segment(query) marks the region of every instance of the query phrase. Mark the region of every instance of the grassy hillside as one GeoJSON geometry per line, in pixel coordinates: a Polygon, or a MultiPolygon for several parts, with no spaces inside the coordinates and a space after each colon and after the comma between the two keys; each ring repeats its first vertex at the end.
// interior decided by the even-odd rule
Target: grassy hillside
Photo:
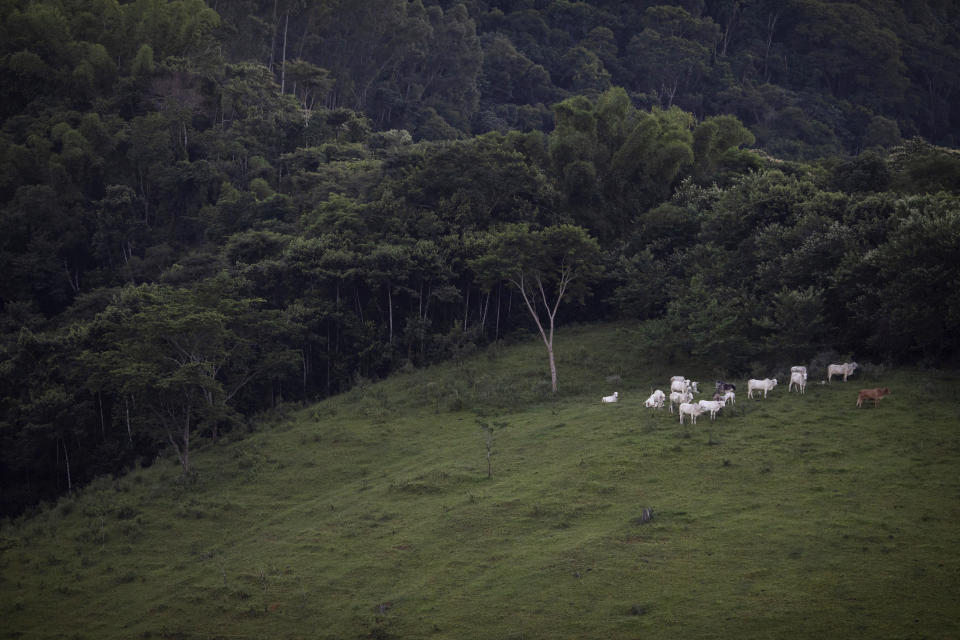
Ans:
{"type": "Polygon", "coordinates": [[[784,638],[954,638],[960,636],[960,559],[960,443],[956,372],[866,370],[847,383],[817,384],[823,372],[813,372],[806,395],[788,394],[785,381],[764,400],[749,401],[743,388],[733,411],[691,427],[641,405],[651,389],[678,372],[709,383],[718,374],[705,363],[660,363],[636,327],[610,325],[567,329],[558,336],[559,398],[551,398],[544,351],[537,342],[488,349],[444,366],[408,372],[291,414],[260,430],[196,453],[197,478],[184,483],[172,458],[114,481],[107,479],[31,518],[3,525],[0,540],[0,636],[12,638],[784,638]],[[876,409],[853,406],[858,388],[888,385],[894,393],[876,409]],[[487,439],[480,422],[493,427],[492,478],[487,477],[487,439]],[[600,396],[618,389],[621,403],[602,406],[600,396]],[[641,522],[642,509],[653,508],[653,520],[641,522]]]}

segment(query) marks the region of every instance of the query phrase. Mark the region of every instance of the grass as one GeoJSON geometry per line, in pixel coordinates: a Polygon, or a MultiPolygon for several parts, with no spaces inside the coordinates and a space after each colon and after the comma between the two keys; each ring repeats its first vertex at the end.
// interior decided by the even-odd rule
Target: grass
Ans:
{"type": "Polygon", "coordinates": [[[742,391],[733,411],[683,427],[667,412],[644,409],[641,402],[675,372],[710,383],[716,375],[705,363],[667,364],[650,360],[641,331],[626,324],[569,328],[557,336],[560,397],[551,397],[542,344],[497,345],[448,365],[404,373],[292,413],[254,433],[196,452],[196,477],[184,482],[173,457],[119,479],[102,479],[78,495],[0,528],[0,636],[12,638],[818,638],[960,638],[960,564],[956,552],[960,538],[960,405],[952,399],[960,373],[870,369],[845,383],[819,384],[815,372],[804,397],[778,386],[766,400],[749,401],[742,391]],[[894,393],[875,409],[854,407],[857,389],[888,385],[894,393]],[[492,478],[487,479],[487,435],[480,423],[493,427],[492,478]],[[602,406],[600,396],[619,390],[621,403],[602,406]]]}

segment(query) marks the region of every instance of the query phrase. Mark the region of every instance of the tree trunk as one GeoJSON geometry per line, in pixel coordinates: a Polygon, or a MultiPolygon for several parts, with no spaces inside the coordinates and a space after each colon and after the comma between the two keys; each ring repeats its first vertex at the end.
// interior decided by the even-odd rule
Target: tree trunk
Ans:
{"type": "Polygon", "coordinates": [[[547,346],[551,375],[551,384],[552,392],[555,393],[558,391],[558,384],[552,339],[552,334],[547,346]]]}
{"type": "MultiPolygon", "coordinates": [[[[554,321],[555,313],[550,313],[548,306],[549,327],[549,331],[548,335],[544,335],[544,340],[548,353],[548,357],[551,376],[551,388],[553,393],[558,392],[558,383],[553,344],[554,334],[554,321]]],[[[542,327],[540,332],[543,333],[542,327]]]]}
{"type": "Polygon", "coordinates": [[[130,396],[125,395],[124,398],[126,425],[127,430],[128,434],[128,443],[132,445],[132,433],[131,426],[130,413],[129,400],[130,396]]]}
{"type": "Polygon", "coordinates": [[[288,9],[285,16],[285,24],[283,38],[283,45],[281,61],[281,81],[280,86],[281,94],[284,94],[285,82],[285,66],[287,43],[287,39],[289,20],[289,9],[288,9]]]}
{"type": "Polygon", "coordinates": [[[68,452],[64,437],[61,441],[65,458],[65,462],[66,476],[68,488],[68,493],[72,493],[72,485],[71,472],[68,452]]]}
{"type": "Polygon", "coordinates": [[[731,10],[731,14],[725,26],[723,34],[720,41],[721,45],[721,49],[719,53],[719,57],[726,57],[728,46],[731,40],[732,30],[736,21],[738,11],[740,7],[739,2],[735,2],[731,10]]]}
{"type": "MultiPolygon", "coordinates": [[[[531,316],[534,320],[544,342],[548,353],[548,357],[551,374],[551,386],[553,394],[557,392],[558,386],[555,361],[553,349],[554,323],[557,307],[551,310],[544,294],[543,300],[549,322],[549,334],[545,329],[535,306],[536,299],[527,291],[524,278],[522,273],[519,278],[513,281],[519,290],[531,316]]],[[[537,278],[537,285],[542,293],[544,288],[541,281],[537,278]]],[[[557,306],[563,295],[562,287],[557,298],[557,306]]]]}
{"type": "Polygon", "coordinates": [[[770,76],[768,65],[769,57],[777,22],[780,16],[780,10],[767,16],[767,35],[763,59],[764,82],[769,82],[770,76]]]}
{"type": "Polygon", "coordinates": [[[79,294],[80,290],[79,279],[79,269],[71,273],[67,262],[64,258],[63,263],[67,279],[69,284],[71,288],[75,294],[79,294]]]}
{"type": "Polygon", "coordinates": [[[394,324],[393,323],[392,296],[392,287],[389,280],[387,284],[388,304],[388,312],[389,334],[388,343],[392,345],[394,324]]]}
{"type": "Polygon", "coordinates": [[[105,438],[105,426],[103,410],[102,399],[102,393],[98,392],[97,394],[99,410],[100,421],[101,427],[101,436],[105,438]]]}
{"type": "Polygon", "coordinates": [[[488,315],[491,292],[488,291],[482,304],[480,312],[480,317],[481,329],[485,334],[486,326],[486,320],[488,315]]]}
{"type": "Polygon", "coordinates": [[[273,26],[271,38],[270,54],[267,67],[272,73],[274,70],[274,61],[276,44],[277,24],[277,8],[278,0],[274,0],[273,11],[273,26]]]}

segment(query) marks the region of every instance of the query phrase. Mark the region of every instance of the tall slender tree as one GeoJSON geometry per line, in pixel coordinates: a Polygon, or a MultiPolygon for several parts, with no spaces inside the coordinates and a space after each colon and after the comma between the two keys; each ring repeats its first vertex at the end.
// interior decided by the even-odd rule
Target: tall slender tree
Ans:
{"type": "Polygon", "coordinates": [[[547,351],[553,393],[559,389],[554,350],[554,334],[561,303],[573,301],[581,303],[590,292],[591,285],[602,273],[599,244],[582,228],[568,224],[564,224],[533,231],[526,225],[510,225],[502,231],[490,235],[486,253],[471,262],[471,266],[488,289],[505,279],[519,292],[539,332],[547,351]]]}

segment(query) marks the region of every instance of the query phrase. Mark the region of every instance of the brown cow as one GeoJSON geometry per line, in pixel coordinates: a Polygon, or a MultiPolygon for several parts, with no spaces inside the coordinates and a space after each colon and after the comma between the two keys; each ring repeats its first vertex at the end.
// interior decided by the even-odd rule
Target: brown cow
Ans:
{"type": "Polygon", "coordinates": [[[877,407],[881,398],[890,394],[889,388],[885,387],[884,388],[864,389],[859,392],[856,404],[857,407],[861,407],[864,399],[872,399],[877,407]]]}

